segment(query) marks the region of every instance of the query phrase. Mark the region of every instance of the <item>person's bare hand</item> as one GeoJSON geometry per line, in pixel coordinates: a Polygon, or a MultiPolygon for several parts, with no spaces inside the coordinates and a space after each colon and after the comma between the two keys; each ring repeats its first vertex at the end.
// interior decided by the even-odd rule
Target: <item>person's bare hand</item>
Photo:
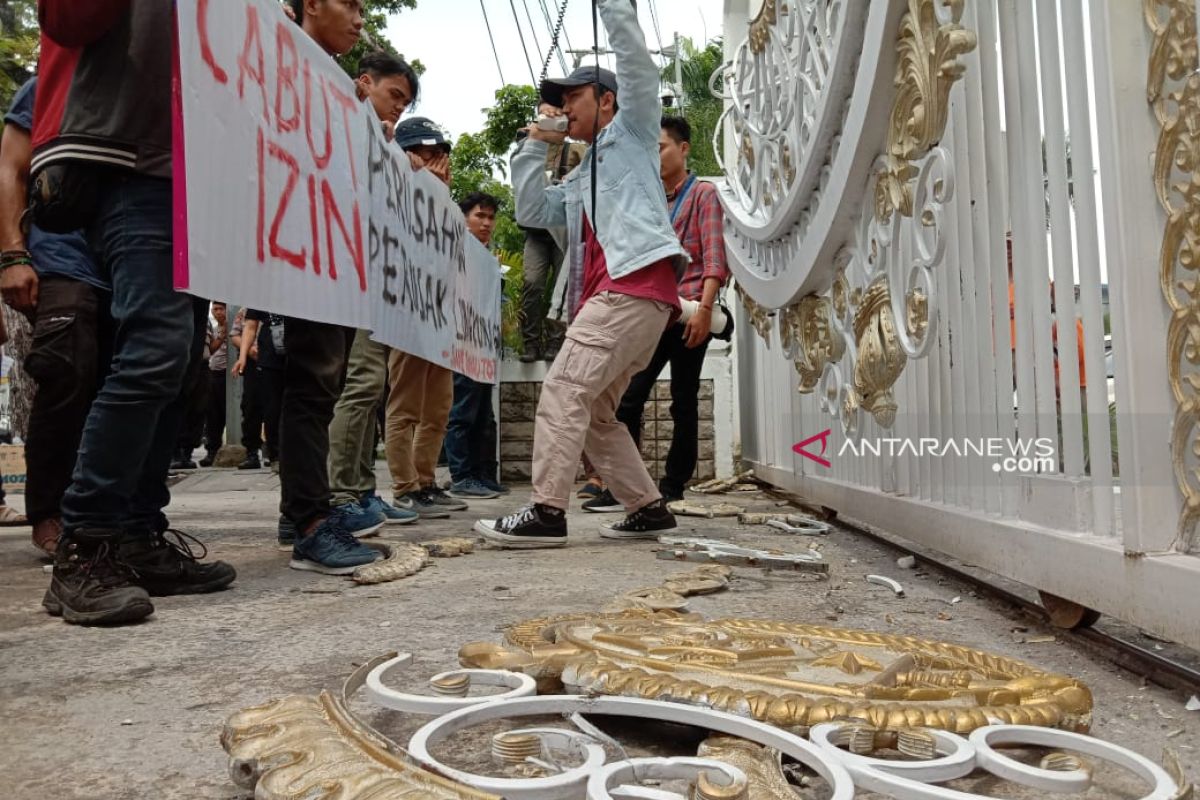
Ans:
{"type": "Polygon", "coordinates": [[[426,164],[426,168],[436,177],[448,185],[451,180],[449,154],[442,152],[426,164]]]}
{"type": "Polygon", "coordinates": [[[283,9],[285,14],[292,22],[296,22],[296,17],[295,12],[291,5],[285,2],[283,5],[283,9]]]}
{"type": "Polygon", "coordinates": [[[38,299],[39,283],[37,275],[31,266],[24,264],[19,264],[5,269],[0,275],[0,293],[4,302],[16,311],[28,315],[33,313],[36,309],[38,299]]]}
{"type": "Polygon", "coordinates": [[[249,351],[249,357],[252,359],[257,360],[259,356],[259,349],[257,344],[253,344],[249,351]]]}
{"type": "Polygon", "coordinates": [[[704,343],[710,333],[712,318],[712,310],[700,306],[685,326],[683,338],[687,349],[695,348],[704,343]]]}
{"type": "Polygon", "coordinates": [[[415,171],[422,169],[425,165],[425,161],[421,156],[414,152],[406,151],[412,168],[415,171]]]}
{"type": "Polygon", "coordinates": [[[247,360],[246,355],[240,355],[233,368],[233,372],[235,376],[244,376],[247,360]]]}

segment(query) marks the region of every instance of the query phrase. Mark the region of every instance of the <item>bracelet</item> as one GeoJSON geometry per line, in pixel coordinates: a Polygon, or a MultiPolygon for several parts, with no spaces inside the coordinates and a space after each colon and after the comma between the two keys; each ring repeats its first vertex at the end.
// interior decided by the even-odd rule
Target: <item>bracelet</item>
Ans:
{"type": "Polygon", "coordinates": [[[21,265],[33,267],[33,261],[28,257],[21,257],[17,258],[10,258],[0,259],[0,272],[1,272],[11,267],[21,265]]]}
{"type": "Polygon", "coordinates": [[[0,251],[0,261],[8,260],[12,258],[23,257],[27,258],[31,255],[27,249],[18,249],[16,250],[10,250],[0,251]]]}

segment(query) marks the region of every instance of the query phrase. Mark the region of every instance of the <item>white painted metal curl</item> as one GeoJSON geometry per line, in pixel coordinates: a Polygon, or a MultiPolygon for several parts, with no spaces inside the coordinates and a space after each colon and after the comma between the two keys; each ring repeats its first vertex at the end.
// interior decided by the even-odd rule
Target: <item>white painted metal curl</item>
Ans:
{"type": "Polygon", "coordinates": [[[855,790],[849,772],[834,756],[796,735],[757,721],[709,709],[658,701],[618,697],[591,697],[567,695],[498,700],[457,710],[429,722],[413,735],[408,748],[410,756],[428,769],[478,789],[502,795],[510,800],[563,800],[580,797],[596,764],[586,764],[558,775],[531,779],[498,778],[473,774],[447,766],[430,753],[433,746],[461,731],[486,722],[530,716],[584,714],[611,715],[658,720],[696,726],[745,739],[778,750],[816,772],[831,788],[830,800],[852,800],[855,790]]]}
{"type": "Polygon", "coordinates": [[[977,750],[979,766],[1002,778],[1046,791],[1064,792],[1085,790],[1090,784],[1090,773],[1084,770],[1058,772],[1020,763],[996,751],[994,745],[1032,745],[1074,751],[1103,760],[1128,770],[1153,787],[1150,793],[1143,796],[1141,800],[1172,800],[1180,789],[1164,769],[1144,756],[1120,746],[1097,738],[1062,730],[1016,725],[994,725],[978,729],[971,734],[970,740],[977,750]]]}
{"type": "Polygon", "coordinates": [[[722,762],[704,758],[681,757],[677,758],[635,758],[610,764],[596,771],[589,779],[587,789],[588,800],[665,800],[670,797],[676,800],[687,799],[672,792],[636,785],[647,781],[684,780],[695,782],[702,773],[722,787],[745,790],[747,786],[747,777],[741,770],[722,762]]]}
{"type": "Polygon", "coordinates": [[[844,723],[824,723],[811,727],[810,738],[821,748],[835,755],[855,774],[855,767],[876,769],[886,773],[902,776],[925,783],[941,783],[967,776],[976,768],[976,749],[967,739],[952,733],[931,729],[923,731],[934,737],[938,758],[924,761],[903,761],[875,758],[847,751],[834,744],[832,740],[835,734],[844,727],[844,723]]]}
{"type": "Polygon", "coordinates": [[[384,680],[393,670],[412,665],[413,654],[403,653],[373,668],[366,678],[365,691],[371,702],[379,706],[403,712],[430,715],[439,715],[462,708],[500,699],[508,699],[536,695],[536,682],[532,677],[510,671],[467,669],[443,672],[430,679],[431,685],[452,678],[468,678],[468,686],[503,686],[509,690],[499,694],[476,696],[426,696],[396,691],[385,685],[384,680]]]}

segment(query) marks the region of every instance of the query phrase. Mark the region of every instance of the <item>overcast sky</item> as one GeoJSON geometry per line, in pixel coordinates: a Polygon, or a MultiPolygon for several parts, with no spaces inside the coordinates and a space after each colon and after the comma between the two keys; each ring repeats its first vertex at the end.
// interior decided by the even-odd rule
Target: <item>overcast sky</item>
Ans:
{"type": "MultiPolygon", "coordinates": [[[[485,117],[483,109],[492,104],[495,90],[502,85],[479,0],[418,0],[417,8],[392,16],[387,32],[392,44],[407,57],[420,59],[427,69],[422,79],[422,99],[415,113],[432,119],[449,130],[453,136],[482,129],[485,117]]],[[[543,2],[554,23],[556,2],[560,8],[564,0],[482,0],[494,38],[505,83],[532,84],[513,11],[515,7],[534,75],[539,75],[550,41],[550,31],[542,11],[543,2]],[[533,20],[532,32],[525,10],[533,20]]],[[[723,0],[653,0],[664,47],[670,45],[676,31],[698,43],[721,35],[723,0]]],[[[568,39],[575,49],[588,49],[592,44],[591,0],[567,0],[565,35],[559,40],[565,53],[568,39]]],[[[638,0],[639,16],[651,50],[660,49],[652,20],[650,0],[638,0]]],[[[548,72],[551,77],[563,74],[556,55],[548,72]]],[[[571,57],[566,55],[568,71],[572,66],[571,57]]],[[[601,25],[601,47],[606,43],[601,25]]]]}

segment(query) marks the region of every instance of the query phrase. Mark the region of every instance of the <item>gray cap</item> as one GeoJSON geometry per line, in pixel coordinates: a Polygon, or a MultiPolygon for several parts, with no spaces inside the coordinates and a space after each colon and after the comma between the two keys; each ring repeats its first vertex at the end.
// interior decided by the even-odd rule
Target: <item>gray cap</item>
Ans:
{"type": "Polygon", "coordinates": [[[602,89],[610,91],[617,95],[618,89],[616,76],[612,71],[594,66],[583,66],[576,69],[566,78],[544,80],[540,87],[540,95],[542,100],[558,108],[563,108],[563,97],[567,89],[598,83],[602,89]]]}

